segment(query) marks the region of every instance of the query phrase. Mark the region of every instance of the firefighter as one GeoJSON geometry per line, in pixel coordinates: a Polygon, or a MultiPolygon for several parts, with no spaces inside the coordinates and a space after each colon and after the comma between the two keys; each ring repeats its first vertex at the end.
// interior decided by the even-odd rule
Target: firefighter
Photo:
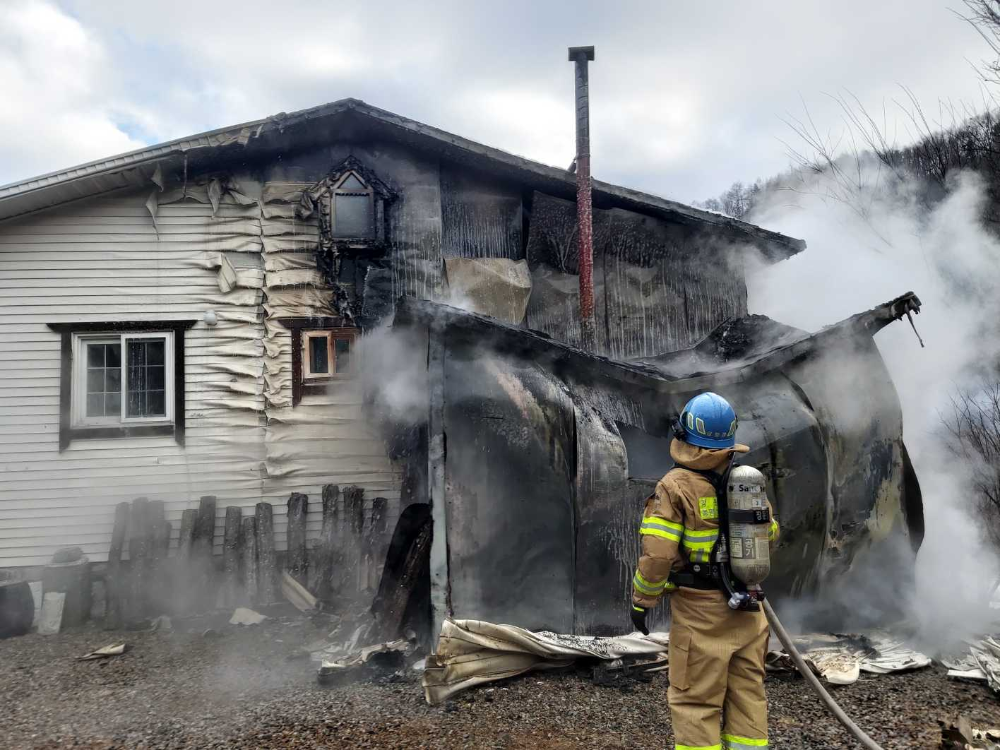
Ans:
{"type": "MultiPolygon", "coordinates": [[[[716,488],[733,454],[749,452],[749,447],[736,443],[737,416],[728,401],[710,391],[697,396],[686,404],[669,451],[676,465],[657,483],[654,493],[647,499],[640,528],[642,553],[633,580],[631,618],[636,628],[647,635],[646,612],[666,593],[671,594],[671,622],[669,648],[669,698],[676,750],[744,750],[768,747],[766,698],[763,683],[769,629],[763,611],[738,611],[730,608],[717,580],[711,574],[711,555],[719,533],[719,502],[716,488]]],[[[772,516],[767,534],[771,543],[777,538],[778,527],[772,516]]]]}

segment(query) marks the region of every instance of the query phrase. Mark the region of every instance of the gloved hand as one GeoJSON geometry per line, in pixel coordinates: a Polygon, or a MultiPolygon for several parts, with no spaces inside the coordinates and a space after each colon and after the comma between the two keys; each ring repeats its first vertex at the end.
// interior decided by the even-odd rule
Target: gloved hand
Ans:
{"type": "Polygon", "coordinates": [[[645,608],[632,604],[630,613],[632,622],[635,628],[644,635],[649,635],[649,631],[646,624],[646,620],[647,612],[645,608]]]}

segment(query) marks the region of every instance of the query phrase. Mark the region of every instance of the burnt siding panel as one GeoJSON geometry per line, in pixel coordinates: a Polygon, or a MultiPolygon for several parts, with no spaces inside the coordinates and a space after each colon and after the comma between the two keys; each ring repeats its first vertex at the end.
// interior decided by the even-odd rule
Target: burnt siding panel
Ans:
{"type": "Polygon", "coordinates": [[[452,610],[455,617],[510,623],[528,628],[571,632],[573,627],[574,536],[573,487],[573,408],[566,390],[533,365],[474,355],[470,357],[447,355],[444,370],[446,465],[445,483],[448,526],[448,547],[452,610]]]}
{"type": "MultiPolygon", "coordinates": [[[[262,232],[268,239],[263,252],[265,335],[264,365],[266,426],[263,439],[264,457],[263,501],[273,503],[276,549],[286,549],[287,500],[292,491],[307,495],[310,501],[305,523],[308,541],[319,537],[322,523],[322,491],[323,485],[358,486],[365,490],[365,515],[370,517],[373,498],[384,497],[390,502],[386,519],[391,529],[398,514],[400,471],[387,457],[385,445],[364,406],[362,384],[359,377],[331,381],[322,392],[306,394],[298,404],[292,405],[292,332],[279,321],[283,318],[338,317],[332,291],[317,270],[314,251],[320,237],[316,217],[305,220],[296,217],[294,209],[301,196],[314,182],[276,180],[265,181],[262,191],[263,211],[262,232]]],[[[333,166],[332,156],[314,154],[275,175],[320,178],[333,166]]],[[[347,284],[346,292],[354,294],[353,285],[347,284]]]]}
{"type": "MultiPolygon", "coordinates": [[[[621,209],[594,211],[594,275],[598,352],[619,359],[643,357],[694,345],[723,321],[746,314],[746,290],[742,267],[728,245],[708,234],[621,209]]],[[[580,345],[575,206],[572,202],[535,193],[526,255],[532,270],[534,285],[528,311],[528,326],[566,342],[580,345]]]]}
{"type": "Polygon", "coordinates": [[[388,141],[372,141],[364,144],[335,143],[326,148],[305,150],[284,155],[281,160],[269,163],[263,171],[265,183],[278,182],[295,182],[307,187],[327,177],[331,169],[349,156],[353,156],[399,194],[399,198],[388,206],[389,240],[390,247],[388,259],[391,265],[393,300],[403,295],[424,299],[438,299],[441,295],[443,275],[441,245],[441,180],[437,158],[388,141]]]}
{"type": "Polygon", "coordinates": [[[575,412],[576,450],[575,502],[577,519],[574,599],[575,605],[574,632],[598,635],[617,633],[627,628],[632,575],[639,552],[637,524],[642,512],[642,501],[634,501],[622,492],[627,476],[625,449],[616,427],[582,399],[577,399],[575,412]]]}
{"type": "Polygon", "coordinates": [[[522,209],[520,188],[501,184],[484,176],[466,171],[456,166],[444,164],[441,170],[441,186],[442,252],[445,257],[523,259],[522,232],[522,209]]]}

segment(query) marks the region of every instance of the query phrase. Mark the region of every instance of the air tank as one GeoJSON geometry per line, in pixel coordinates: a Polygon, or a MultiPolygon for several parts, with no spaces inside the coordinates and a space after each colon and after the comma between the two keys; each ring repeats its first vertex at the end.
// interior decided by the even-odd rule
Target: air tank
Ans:
{"type": "Polygon", "coordinates": [[[767,576],[770,570],[768,533],[770,522],[751,522],[764,520],[768,506],[765,488],[765,478],[761,472],[750,466],[735,466],[730,473],[727,487],[729,516],[729,550],[730,562],[733,573],[740,581],[749,586],[761,583],[767,576]]]}

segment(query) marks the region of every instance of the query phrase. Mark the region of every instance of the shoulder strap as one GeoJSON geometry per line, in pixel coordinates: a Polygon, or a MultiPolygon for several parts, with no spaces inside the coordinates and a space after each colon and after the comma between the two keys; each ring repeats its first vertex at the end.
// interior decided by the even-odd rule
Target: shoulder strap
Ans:
{"type": "Polygon", "coordinates": [[[724,485],[724,476],[714,471],[708,470],[700,470],[675,462],[674,466],[670,470],[679,469],[700,475],[710,483],[717,492],[720,492],[720,487],[724,485]]]}

